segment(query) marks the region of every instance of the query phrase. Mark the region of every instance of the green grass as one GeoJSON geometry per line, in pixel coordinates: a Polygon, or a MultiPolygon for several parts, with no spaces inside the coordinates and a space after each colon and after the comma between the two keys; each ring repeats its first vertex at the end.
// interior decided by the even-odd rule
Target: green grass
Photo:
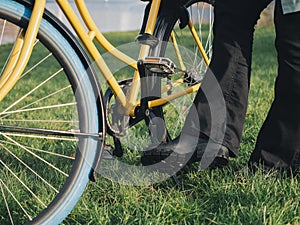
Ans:
{"type": "MultiPolygon", "coordinates": [[[[158,185],[137,187],[122,185],[110,181],[99,176],[95,183],[90,183],[79,203],[63,224],[300,224],[300,213],[299,204],[300,200],[299,189],[299,177],[285,177],[277,178],[258,173],[254,177],[248,178],[238,177],[235,172],[245,165],[254,147],[257,134],[265,118],[273,98],[273,87],[277,69],[276,62],[276,54],[273,46],[274,38],[273,28],[259,28],[256,33],[254,45],[252,80],[249,101],[249,105],[239,157],[232,160],[227,168],[218,170],[198,172],[195,167],[188,173],[179,177],[183,185],[183,191],[176,188],[170,179],[158,185]]],[[[118,39],[120,35],[112,34],[110,37],[118,39]]],[[[131,37],[136,36],[130,32],[131,37]]]]}
{"type": "MultiPolygon", "coordinates": [[[[249,101],[249,105],[239,157],[231,160],[229,166],[223,169],[211,171],[211,170],[199,172],[196,166],[187,173],[179,176],[182,186],[182,190],[176,187],[171,179],[155,185],[134,186],[122,185],[104,178],[99,175],[96,182],[90,182],[84,194],[75,208],[62,224],[154,224],[236,224],[300,224],[299,193],[299,177],[285,177],[277,178],[258,173],[254,177],[246,178],[237,176],[235,172],[243,167],[247,162],[254,147],[257,135],[267,113],[273,98],[273,87],[277,69],[276,62],[276,55],[274,47],[274,33],[273,28],[261,28],[257,30],[254,43],[252,80],[249,101]]],[[[134,41],[137,32],[127,32],[125,33],[111,33],[107,34],[109,40],[118,46],[134,41]]],[[[50,142],[45,143],[41,141],[37,143],[25,143],[34,146],[38,145],[42,148],[49,148],[54,151],[58,149],[62,150],[70,148],[59,143],[52,146],[50,142]]],[[[135,151],[126,151],[125,161],[129,161],[135,164],[139,164],[139,153],[135,151]]],[[[52,193],[44,187],[40,186],[36,192],[43,192],[43,198],[48,198],[52,193]]],[[[139,140],[138,145],[131,136],[130,139],[132,150],[137,146],[147,144],[145,140],[139,140]]],[[[61,112],[52,112],[50,114],[58,117],[70,115],[69,111],[61,112]]],[[[48,87],[53,88],[64,84],[62,80],[55,80],[48,87]]],[[[60,183],[58,177],[46,173],[53,183],[60,183]]],[[[48,67],[36,75],[52,73],[52,67],[48,67]]],[[[127,67],[117,72],[122,76],[130,71],[127,67]]],[[[63,95],[58,99],[63,102],[68,102],[68,96],[63,95]]],[[[7,184],[15,188],[14,182],[7,179],[7,184]]],[[[10,98],[17,98],[20,91],[16,91],[10,98]]],[[[22,179],[32,179],[32,177],[26,178],[26,174],[19,174],[22,179]]],[[[30,79],[32,87],[36,85],[30,77],[22,79],[30,79]]],[[[47,116],[45,113],[34,115],[34,117],[47,116]]],[[[1,159],[5,161],[8,155],[2,154],[1,159]]],[[[140,131],[140,127],[133,127],[134,132],[140,131]]],[[[35,205],[32,201],[28,201],[29,206],[35,205]]],[[[3,203],[1,210],[5,213],[5,207],[3,203]]],[[[1,179],[11,174],[2,174],[1,179]]],[[[0,52],[0,59],[5,52],[5,51],[0,52]]],[[[64,165],[65,161],[55,163],[64,165]]],[[[36,164],[32,159],[32,167],[36,164]]],[[[34,183],[34,179],[27,182],[34,183]]],[[[38,54],[44,54],[41,50],[38,54]]],[[[30,90],[31,86],[25,86],[30,90]]],[[[47,89],[41,90],[47,93],[47,89]]]]}

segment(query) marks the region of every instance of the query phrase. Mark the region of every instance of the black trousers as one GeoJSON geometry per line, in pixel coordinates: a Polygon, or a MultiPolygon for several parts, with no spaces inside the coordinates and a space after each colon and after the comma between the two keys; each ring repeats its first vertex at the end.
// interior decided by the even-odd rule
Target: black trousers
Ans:
{"type": "MultiPolygon", "coordinates": [[[[232,157],[237,155],[240,143],[247,110],[250,81],[252,51],[254,28],[261,12],[272,0],[217,0],[215,4],[215,11],[213,55],[208,74],[203,80],[202,87],[198,92],[194,101],[196,110],[192,110],[187,117],[185,130],[190,130],[191,124],[199,124],[201,134],[211,138],[214,126],[218,126],[217,130],[224,135],[214,135],[215,141],[229,148],[232,157]],[[216,85],[216,80],[222,92],[226,111],[226,116],[212,116],[219,107],[211,107],[215,105],[221,106],[220,101],[216,96],[214,89],[216,85]]],[[[288,166],[296,162],[300,148],[300,13],[295,13],[283,15],[281,4],[279,0],[277,0],[275,8],[276,47],[278,55],[278,75],[275,87],[275,98],[264,124],[259,134],[256,146],[250,161],[255,162],[262,160],[269,164],[276,164],[280,157],[288,166]]]]}

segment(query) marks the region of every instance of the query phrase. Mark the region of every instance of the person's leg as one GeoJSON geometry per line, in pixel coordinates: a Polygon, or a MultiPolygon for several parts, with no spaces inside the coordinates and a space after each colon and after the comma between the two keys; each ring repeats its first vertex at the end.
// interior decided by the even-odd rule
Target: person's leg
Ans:
{"type": "Polygon", "coordinates": [[[279,0],[276,5],[275,14],[276,41],[275,43],[278,56],[278,76],[275,85],[275,97],[267,117],[259,133],[255,149],[250,158],[250,163],[256,162],[260,162],[269,167],[300,167],[300,79],[300,31],[299,26],[300,16],[300,12],[283,15],[282,8],[279,0]]]}
{"type": "MultiPolygon", "coordinates": [[[[180,158],[184,158],[185,162],[200,161],[201,168],[205,168],[209,165],[226,164],[228,157],[228,148],[232,156],[237,156],[246,113],[249,85],[251,61],[254,27],[262,10],[266,7],[271,0],[217,0],[215,4],[214,38],[213,47],[213,56],[212,61],[194,101],[194,107],[191,108],[187,117],[180,137],[175,141],[163,144],[145,149],[141,158],[143,165],[153,164],[162,160],[169,156],[172,152],[179,153],[180,158]]],[[[183,164],[182,161],[178,164],[183,164]]]]}
{"type": "Polygon", "coordinates": [[[183,132],[189,133],[193,124],[197,124],[199,117],[200,123],[200,131],[202,135],[209,137],[215,142],[223,145],[229,149],[232,156],[237,155],[241,139],[242,131],[245,119],[248,100],[248,96],[250,77],[251,61],[254,27],[262,10],[267,6],[270,0],[217,0],[215,4],[215,14],[214,31],[213,54],[212,60],[210,66],[211,71],[208,71],[196,96],[194,103],[197,107],[198,117],[191,113],[187,117],[183,132]],[[219,98],[224,96],[226,110],[225,121],[223,116],[216,116],[212,119],[212,115],[219,114],[215,111],[223,105],[219,103],[219,98]],[[219,85],[224,95],[215,97],[215,85],[219,85]],[[212,135],[212,131],[217,129],[221,132],[226,132],[222,135],[212,135]],[[216,78],[212,80],[211,76],[216,78]],[[216,119],[220,121],[212,121],[216,119]]]}

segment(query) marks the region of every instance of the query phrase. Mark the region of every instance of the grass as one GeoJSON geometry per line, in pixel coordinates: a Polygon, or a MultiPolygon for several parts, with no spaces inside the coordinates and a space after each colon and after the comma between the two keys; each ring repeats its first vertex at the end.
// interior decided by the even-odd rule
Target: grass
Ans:
{"type": "MultiPolygon", "coordinates": [[[[235,172],[245,165],[254,147],[257,135],[267,113],[273,98],[273,87],[277,68],[276,63],[276,54],[274,48],[274,33],[273,28],[258,28],[255,38],[253,55],[252,78],[248,110],[239,157],[231,160],[228,167],[220,170],[206,171],[199,172],[194,168],[186,174],[179,177],[183,186],[182,190],[177,189],[171,179],[156,185],[138,187],[122,185],[108,180],[99,176],[95,183],[90,183],[79,203],[63,224],[300,224],[300,213],[299,204],[300,200],[299,189],[299,177],[273,177],[259,173],[249,179],[237,176],[235,172]]],[[[119,38],[119,35],[112,34],[112,38],[119,38]]],[[[128,36],[135,36],[130,32],[128,36]]]]}
{"type": "MultiPolygon", "coordinates": [[[[277,69],[276,62],[276,55],[274,47],[274,33],[273,28],[267,27],[257,29],[254,43],[252,80],[249,101],[249,105],[239,157],[231,160],[229,166],[223,169],[216,170],[198,171],[196,166],[187,173],[178,176],[182,185],[182,190],[175,186],[174,182],[170,179],[158,184],[138,186],[123,185],[106,179],[99,175],[94,183],[90,182],[84,194],[75,208],[62,224],[82,224],[165,224],[169,225],[174,224],[300,224],[300,215],[299,204],[300,200],[299,189],[299,177],[284,177],[277,178],[259,173],[250,178],[237,176],[235,172],[243,167],[247,162],[254,147],[257,134],[266,116],[273,97],[273,87],[277,69]]],[[[136,32],[127,32],[125,33],[113,33],[107,34],[109,39],[116,45],[122,45],[127,49],[126,43],[132,42],[137,34],[136,32]]],[[[128,151],[124,159],[138,164],[138,153],[128,151]]],[[[31,143],[27,145],[38,145],[42,148],[49,148],[54,151],[59,148],[55,145],[45,146],[52,143],[31,143]]],[[[43,197],[48,198],[51,192],[41,185],[36,191],[43,192],[43,197]]],[[[130,137],[129,141],[132,147],[144,144],[144,140],[135,140],[130,137]]],[[[51,89],[56,85],[60,86],[64,82],[57,80],[50,84],[51,89]]],[[[58,100],[68,102],[66,95],[62,95],[58,100]]],[[[118,72],[121,76],[128,71],[126,67],[118,72]]],[[[47,68],[39,74],[50,73],[51,67],[47,68]]],[[[61,150],[70,148],[59,143],[61,150]]],[[[68,112],[62,112],[62,116],[70,115],[68,112]]],[[[14,182],[10,182],[6,184],[15,187],[14,182]]],[[[49,116],[45,113],[34,117],[49,116]]],[[[139,127],[134,127],[134,132],[139,131],[139,127]]],[[[2,174],[1,179],[11,174],[2,174]]],[[[48,90],[44,89],[40,91],[47,94],[48,90]]],[[[61,112],[51,112],[50,115],[54,115],[61,112]]],[[[49,178],[57,177],[49,173],[49,178]]],[[[36,205],[29,200],[28,205],[36,205]]],[[[52,182],[59,183],[59,178],[52,182]]],[[[6,155],[1,155],[3,161],[6,155]]],[[[63,165],[64,161],[56,163],[63,165]]],[[[27,183],[35,183],[31,180],[27,183]]],[[[25,87],[30,90],[31,86],[25,87]]],[[[0,210],[6,211],[5,207],[0,210]]],[[[13,99],[19,96],[12,96],[13,99]]],[[[135,49],[130,49],[133,53],[135,49]]]]}

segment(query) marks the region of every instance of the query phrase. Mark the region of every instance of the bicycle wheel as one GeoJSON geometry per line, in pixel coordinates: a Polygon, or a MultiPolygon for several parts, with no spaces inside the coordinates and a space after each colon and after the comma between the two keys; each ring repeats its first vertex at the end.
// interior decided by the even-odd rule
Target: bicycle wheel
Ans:
{"type": "MultiPolygon", "coordinates": [[[[172,87],[167,91],[162,94],[162,98],[167,98],[173,93],[184,90],[195,85],[200,84],[208,67],[208,64],[212,54],[212,42],[213,36],[212,32],[213,20],[213,6],[204,1],[190,0],[185,4],[191,22],[190,27],[188,24],[183,28],[185,22],[184,19],[178,19],[178,14],[168,12],[159,14],[154,34],[160,42],[151,52],[151,56],[158,57],[166,57],[172,60],[177,66],[176,73],[172,76],[162,80],[162,88],[166,85],[172,87]],[[190,28],[194,28],[203,48],[202,54],[193,36],[190,28]]],[[[171,101],[163,107],[164,122],[170,139],[173,139],[179,135],[181,131],[187,114],[192,104],[196,91],[171,101]]]]}
{"type": "MultiPolygon", "coordinates": [[[[56,29],[58,25],[50,19],[51,15],[47,12],[42,22],[30,61],[20,79],[0,104],[0,213],[0,224],[59,224],[69,213],[75,205],[86,187],[99,146],[99,133],[101,129],[98,116],[99,102],[102,96],[96,96],[95,91],[83,62],[83,56],[78,49],[74,50],[75,45],[66,34],[63,34],[56,29]]],[[[5,69],[15,41],[21,32],[25,31],[31,14],[31,9],[25,5],[12,1],[0,0],[0,68],[1,74],[5,69]]]]}

